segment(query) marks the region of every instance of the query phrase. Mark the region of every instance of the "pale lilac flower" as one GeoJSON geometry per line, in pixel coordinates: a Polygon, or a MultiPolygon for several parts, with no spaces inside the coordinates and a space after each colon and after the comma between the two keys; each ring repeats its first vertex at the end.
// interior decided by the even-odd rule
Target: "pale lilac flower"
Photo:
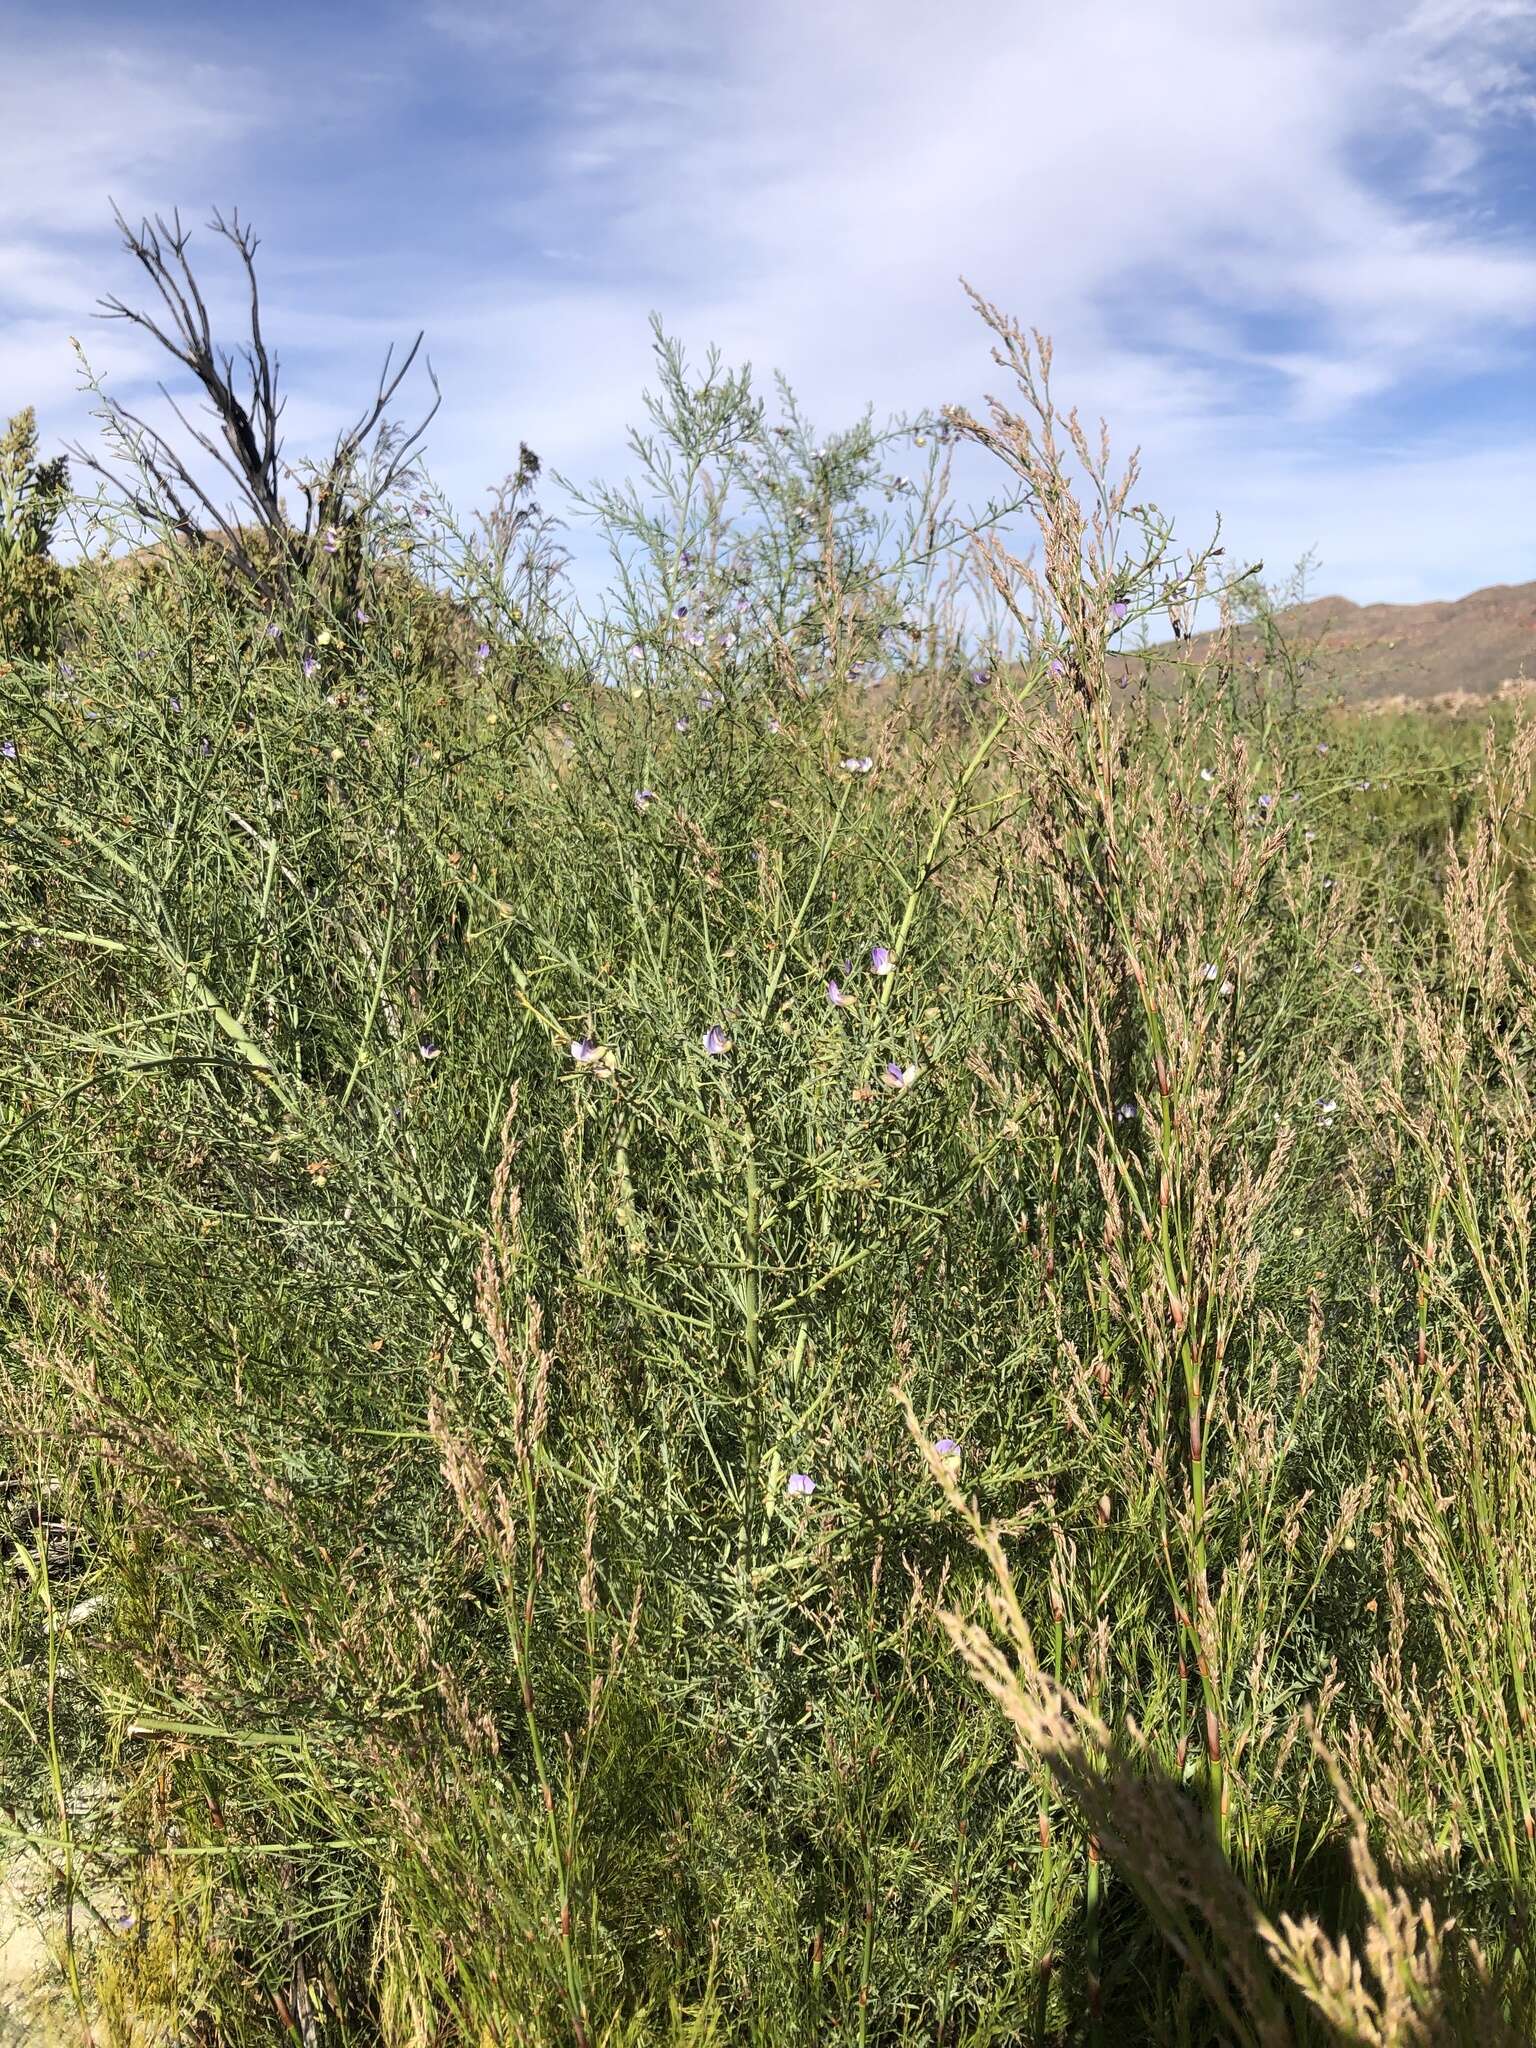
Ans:
{"type": "Polygon", "coordinates": [[[642,814],[655,800],[655,792],[648,788],[637,789],[633,794],[633,800],[636,807],[642,814]]]}
{"type": "Polygon", "coordinates": [[[690,730],[690,720],[685,716],[680,716],[674,722],[676,733],[685,734],[690,730]]]}
{"type": "Polygon", "coordinates": [[[690,629],[685,635],[685,644],[693,648],[703,647],[706,643],[706,637],[704,633],[696,629],[690,629]]]}
{"type": "Polygon", "coordinates": [[[707,713],[716,708],[720,700],[713,692],[706,690],[700,692],[697,700],[699,709],[707,713]]]}
{"type": "Polygon", "coordinates": [[[272,622],[266,627],[266,633],[268,638],[275,641],[281,637],[283,629],[280,623],[272,622]]]}
{"type": "Polygon", "coordinates": [[[58,664],[58,674],[65,680],[73,679],[75,672],[74,667],[68,662],[60,660],[58,664]]]}
{"type": "Polygon", "coordinates": [[[602,1057],[602,1048],[592,1039],[584,1037],[569,1043],[570,1058],[579,1066],[589,1066],[598,1063],[602,1057]]]}
{"type": "Polygon", "coordinates": [[[1059,678],[1065,676],[1066,670],[1064,662],[1058,658],[1053,658],[1049,664],[1049,672],[1054,676],[1059,678]]]}
{"type": "Polygon", "coordinates": [[[917,1069],[914,1065],[903,1066],[894,1061],[887,1063],[881,1071],[881,1083],[893,1091],[904,1092],[912,1087],[917,1078],[917,1069]]]}
{"type": "Polygon", "coordinates": [[[834,978],[826,983],[826,994],[828,1003],[833,1007],[848,1007],[855,999],[847,993],[834,978]]]}
{"type": "Polygon", "coordinates": [[[681,602],[674,607],[672,616],[678,620],[685,620],[689,614],[689,607],[686,602],[681,602]]]}
{"type": "Polygon", "coordinates": [[[845,772],[860,775],[868,774],[873,766],[872,757],[859,756],[841,758],[840,765],[845,772]]]}
{"type": "Polygon", "coordinates": [[[691,551],[683,551],[680,556],[680,566],[686,570],[694,566],[695,557],[691,551]]]}
{"type": "Polygon", "coordinates": [[[702,1048],[709,1057],[717,1057],[727,1053],[731,1048],[731,1041],[723,1028],[717,1025],[708,1028],[702,1036],[702,1048]]]}
{"type": "Polygon", "coordinates": [[[474,658],[477,663],[483,664],[489,657],[491,650],[488,642],[483,641],[478,643],[474,651],[474,658]]]}
{"type": "Polygon", "coordinates": [[[626,653],[626,658],[631,662],[636,662],[643,659],[643,648],[638,644],[631,644],[626,653]]]}
{"type": "Polygon", "coordinates": [[[319,665],[318,660],[311,654],[306,654],[303,658],[301,665],[305,678],[312,678],[317,672],[319,665]]]}
{"type": "Polygon", "coordinates": [[[418,1049],[420,1058],[425,1062],[430,1062],[440,1056],[440,1048],[428,1038],[420,1041],[418,1049]]]}
{"type": "Polygon", "coordinates": [[[1202,978],[1207,982],[1215,982],[1218,977],[1218,970],[1215,964],[1207,962],[1201,968],[1202,978]]]}
{"type": "Polygon", "coordinates": [[[1331,1099],[1325,1099],[1318,1102],[1319,1121],[1326,1126],[1331,1124],[1337,1112],[1337,1103],[1331,1099]]]}
{"type": "Polygon", "coordinates": [[[182,701],[179,695],[172,695],[168,700],[168,710],[171,715],[179,715],[182,710],[182,701]]]}
{"type": "Polygon", "coordinates": [[[978,668],[970,670],[970,680],[974,687],[984,687],[990,679],[988,671],[984,669],[978,668]]]}
{"type": "Polygon", "coordinates": [[[771,735],[776,735],[782,731],[781,722],[775,717],[770,715],[765,722],[765,729],[771,735]]]}
{"type": "Polygon", "coordinates": [[[790,1497],[810,1497],[816,1489],[816,1481],[812,1476],[798,1472],[792,1472],[788,1478],[786,1490],[790,1497]]]}
{"type": "Polygon", "coordinates": [[[721,635],[720,644],[722,652],[729,652],[735,647],[737,636],[733,631],[728,630],[721,635]]]}
{"type": "Polygon", "coordinates": [[[960,1455],[961,1447],[957,1440],[946,1436],[939,1439],[934,1443],[933,1448],[936,1455],[942,1458],[954,1458],[960,1455]]]}
{"type": "Polygon", "coordinates": [[[1318,743],[1316,750],[1319,756],[1326,756],[1329,751],[1328,743],[1318,743]]]}
{"type": "Polygon", "coordinates": [[[886,976],[892,972],[895,964],[891,950],[883,945],[873,945],[870,950],[869,961],[871,972],[878,976],[886,976]]]}
{"type": "Polygon", "coordinates": [[[356,612],[356,619],[358,624],[365,626],[370,623],[370,615],[366,613],[363,609],[358,608],[356,612]]]}
{"type": "Polygon", "coordinates": [[[1137,1113],[1136,1104],[1127,1101],[1118,1105],[1116,1113],[1118,1121],[1125,1122],[1135,1120],[1137,1113]]]}
{"type": "Polygon", "coordinates": [[[1315,830],[1307,829],[1304,834],[1305,843],[1310,844],[1314,842],[1317,836],[1315,830]]]}
{"type": "Polygon", "coordinates": [[[325,530],[321,548],[326,555],[333,555],[338,552],[340,541],[336,527],[328,526],[325,530]]]}
{"type": "Polygon", "coordinates": [[[18,756],[18,748],[14,739],[8,737],[0,743],[0,757],[9,760],[16,760],[18,756]]]}
{"type": "Polygon", "coordinates": [[[1356,976],[1363,976],[1365,970],[1363,962],[1359,961],[1352,964],[1351,972],[1356,976]]]}
{"type": "Polygon", "coordinates": [[[1112,617],[1118,622],[1123,622],[1128,615],[1129,607],[1127,602],[1123,600],[1114,600],[1109,607],[1112,617]]]}
{"type": "Polygon", "coordinates": [[[1272,794],[1265,793],[1259,795],[1257,800],[1260,810],[1269,810],[1276,800],[1272,794]]]}
{"type": "Polygon", "coordinates": [[[1367,779],[1356,781],[1355,787],[1361,791],[1368,791],[1371,787],[1371,782],[1367,779]]]}

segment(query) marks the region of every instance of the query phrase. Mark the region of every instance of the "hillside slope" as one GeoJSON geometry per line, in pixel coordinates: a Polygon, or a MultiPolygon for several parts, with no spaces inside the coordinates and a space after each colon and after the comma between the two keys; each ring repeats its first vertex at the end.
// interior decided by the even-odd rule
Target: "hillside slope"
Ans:
{"type": "MultiPolygon", "coordinates": [[[[1488,587],[1453,601],[1409,605],[1385,604],[1359,605],[1342,596],[1320,597],[1278,615],[1287,639],[1301,649],[1315,642],[1315,678],[1358,701],[1400,696],[1414,702],[1452,695],[1491,696],[1506,682],[1536,677],[1536,582],[1488,587]]],[[[1202,654],[1210,640],[1203,634],[1191,642],[1187,651],[1202,654]]]]}

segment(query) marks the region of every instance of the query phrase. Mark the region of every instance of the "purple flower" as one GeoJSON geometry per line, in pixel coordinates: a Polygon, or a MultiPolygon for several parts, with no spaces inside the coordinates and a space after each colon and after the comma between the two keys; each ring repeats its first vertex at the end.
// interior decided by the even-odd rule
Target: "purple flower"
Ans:
{"type": "Polygon", "coordinates": [[[769,715],[765,721],[765,729],[771,735],[777,735],[782,729],[780,721],[776,717],[769,715]]]}
{"type": "Polygon", "coordinates": [[[702,1041],[703,1050],[709,1057],[718,1057],[728,1052],[731,1048],[731,1042],[723,1027],[715,1025],[708,1028],[703,1034],[702,1041]]]}
{"type": "Polygon", "coordinates": [[[283,629],[279,623],[273,622],[266,627],[266,634],[269,639],[276,641],[281,637],[283,629]]]}
{"type": "Polygon", "coordinates": [[[1135,1120],[1137,1113],[1136,1105],[1128,1101],[1118,1105],[1116,1113],[1118,1121],[1125,1122],[1135,1120]]]}
{"type": "Polygon", "coordinates": [[[338,552],[340,543],[339,537],[336,527],[328,526],[325,530],[321,548],[326,555],[333,555],[338,552]]]}
{"type": "Polygon", "coordinates": [[[1049,673],[1059,678],[1065,676],[1066,670],[1064,662],[1059,658],[1052,658],[1049,664],[1049,673]]]}
{"type": "Polygon", "coordinates": [[[436,1044],[429,1039],[424,1038],[420,1043],[418,1049],[420,1058],[425,1062],[429,1062],[439,1057],[440,1049],[436,1044]]]}
{"type": "Polygon", "coordinates": [[[833,1007],[848,1007],[855,999],[845,991],[834,978],[826,983],[826,995],[828,1003],[833,1007]]]}
{"type": "Polygon", "coordinates": [[[808,1498],[816,1491],[816,1481],[812,1476],[798,1472],[792,1472],[788,1478],[786,1490],[789,1496],[808,1498]]]}
{"type": "Polygon", "coordinates": [[[18,749],[14,739],[9,737],[0,742],[0,757],[9,760],[16,760],[18,756],[18,749]]]}
{"type": "Polygon", "coordinates": [[[978,668],[970,671],[970,680],[975,687],[984,687],[990,679],[988,671],[984,669],[978,668]]]}
{"type": "Polygon", "coordinates": [[[672,616],[678,620],[685,620],[689,614],[689,607],[686,602],[681,602],[673,608],[672,616]]]}
{"type": "Polygon", "coordinates": [[[882,1084],[893,1091],[904,1092],[911,1088],[917,1078],[917,1067],[910,1065],[904,1067],[897,1062],[893,1061],[887,1063],[882,1070],[881,1077],[882,1084]]]}
{"type": "Polygon", "coordinates": [[[179,715],[182,710],[182,701],[179,695],[172,695],[168,700],[168,710],[171,715],[179,715]]]}
{"type": "Polygon", "coordinates": [[[877,944],[871,947],[869,957],[871,973],[882,977],[890,974],[893,970],[895,962],[891,951],[887,946],[877,944]]]}
{"type": "Polygon", "coordinates": [[[602,1056],[602,1048],[592,1039],[585,1037],[569,1043],[570,1058],[579,1066],[589,1066],[598,1063],[602,1056]]]}
{"type": "Polygon", "coordinates": [[[864,775],[869,773],[873,766],[873,757],[860,756],[841,758],[840,765],[843,770],[851,774],[864,775]]]}
{"type": "Polygon", "coordinates": [[[477,663],[484,663],[488,658],[491,650],[487,642],[483,641],[476,646],[474,653],[474,658],[477,663]]]}
{"type": "Polygon", "coordinates": [[[306,654],[303,658],[301,666],[306,678],[312,678],[317,672],[319,665],[318,661],[312,654],[306,654]]]}
{"type": "Polygon", "coordinates": [[[1268,810],[1273,806],[1275,799],[1273,795],[1268,793],[1262,793],[1257,800],[1260,810],[1268,810]]]}
{"type": "Polygon", "coordinates": [[[365,626],[370,623],[370,617],[363,609],[358,608],[356,612],[356,619],[358,624],[365,626]]]}
{"type": "Polygon", "coordinates": [[[684,550],[679,557],[681,567],[686,570],[691,569],[694,565],[695,558],[692,552],[684,550]]]}
{"type": "Polygon", "coordinates": [[[1329,751],[1328,743],[1318,743],[1316,750],[1320,756],[1326,756],[1329,751]]]}
{"type": "Polygon", "coordinates": [[[942,1458],[951,1458],[959,1456],[961,1448],[959,1443],[955,1439],[946,1436],[937,1440],[933,1447],[935,1454],[942,1458]]]}
{"type": "Polygon", "coordinates": [[[200,756],[207,757],[211,752],[211,743],[207,736],[205,735],[200,738],[198,748],[200,756]]]}
{"type": "Polygon", "coordinates": [[[685,715],[677,718],[674,722],[675,730],[680,734],[686,734],[690,728],[690,721],[685,715]]]}
{"type": "Polygon", "coordinates": [[[58,664],[58,672],[61,677],[67,680],[73,679],[75,672],[74,667],[66,661],[60,660],[58,664]]]}
{"type": "Polygon", "coordinates": [[[1123,622],[1128,615],[1129,607],[1127,601],[1116,599],[1109,607],[1111,615],[1117,622],[1123,622]]]}
{"type": "Polygon", "coordinates": [[[705,645],[706,636],[703,632],[696,629],[690,629],[684,636],[686,645],[693,648],[699,648],[705,645]]]}
{"type": "Polygon", "coordinates": [[[643,813],[655,800],[655,792],[648,788],[637,789],[633,794],[633,801],[637,809],[643,813]]]}

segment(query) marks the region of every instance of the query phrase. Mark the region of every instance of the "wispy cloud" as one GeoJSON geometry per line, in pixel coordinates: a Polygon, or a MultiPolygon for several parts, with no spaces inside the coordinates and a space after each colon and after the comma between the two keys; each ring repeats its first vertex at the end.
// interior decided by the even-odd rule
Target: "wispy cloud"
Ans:
{"type": "Polygon", "coordinates": [[[1533,574],[1528,528],[1504,499],[1509,450],[1536,429],[1525,396],[1536,338],[1536,220],[1527,172],[1536,113],[1536,19],[1522,0],[1429,0],[1407,11],[1366,0],[1096,0],[1092,6],[872,0],[722,10],[701,0],[511,9],[482,0],[379,15],[362,57],[341,32],[278,8],[282,73],[253,65],[185,8],[120,17],[69,65],[34,15],[19,148],[24,175],[0,192],[0,359],[56,393],[45,364],[48,323],[78,322],[105,276],[105,191],[133,206],[235,190],[266,232],[274,303],[298,338],[291,364],[314,422],[341,410],[389,334],[425,323],[449,401],[433,434],[433,462],[456,493],[474,499],[525,436],[563,470],[615,472],[645,374],[650,307],[690,341],[787,370],[820,418],[980,397],[990,370],[956,274],[1056,336],[1062,391],[1146,449],[1149,484],[1196,525],[1224,506],[1238,547],[1279,560],[1295,541],[1319,543],[1325,581],[1355,596],[1452,594],[1460,584],[1533,574]],[[82,92],[105,119],[78,120],[82,92]]]}

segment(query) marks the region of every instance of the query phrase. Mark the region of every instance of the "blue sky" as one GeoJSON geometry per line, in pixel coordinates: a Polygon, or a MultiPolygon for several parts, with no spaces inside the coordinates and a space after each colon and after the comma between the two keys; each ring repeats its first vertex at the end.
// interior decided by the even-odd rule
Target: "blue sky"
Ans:
{"type": "Polygon", "coordinates": [[[619,477],[648,371],[651,309],[689,346],[787,373],[819,427],[954,400],[976,406],[998,378],[958,277],[1056,339],[1058,391],[1143,452],[1145,488],[1195,541],[1221,512],[1231,550],[1282,570],[1309,546],[1322,557],[1313,587],[1367,601],[1428,599],[1536,576],[1536,7],[1528,0],[945,0],[564,0],[269,4],[255,11],[160,0],[58,8],[4,0],[0,34],[0,413],[32,401],[52,442],[86,427],[70,334],[127,400],[159,374],[152,351],[127,330],[90,319],[95,296],[134,284],[110,229],[109,193],[131,216],[180,204],[185,219],[237,204],[260,232],[269,326],[288,369],[290,453],[322,441],[352,407],[388,342],[424,327],[446,399],[429,441],[432,472],[466,507],[515,462],[520,438],[576,478],[619,477]]]}

